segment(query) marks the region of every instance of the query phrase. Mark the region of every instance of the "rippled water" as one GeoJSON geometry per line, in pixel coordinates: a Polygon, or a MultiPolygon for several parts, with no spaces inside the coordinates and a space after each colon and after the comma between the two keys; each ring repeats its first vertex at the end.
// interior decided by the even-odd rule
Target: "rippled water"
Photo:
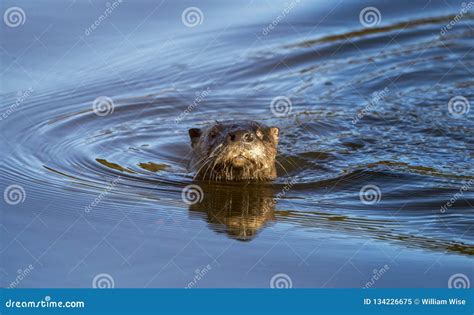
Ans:
{"type": "MultiPolygon", "coordinates": [[[[361,10],[373,4],[360,1],[203,3],[138,1],[78,3],[23,4],[24,24],[14,27],[1,24],[2,91],[0,109],[2,189],[5,193],[1,206],[1,286],[8,286],[30,265],[34,268],[15,287],[90,287],[98,274],[110,274],[116,287],[184,287],[193,282],[194,287],[268,287],[274,274],[287,274],[294,287],[364,287],[369,281],[373,287],[447,287],[450,276],[461,272],[473,281],[474,225],[474,123],[469,101],[474,100],[473,15],[466,12],[449,30],[444,28],[466,7],[460,2],[378,2],[379,24],[365,27],[358,18],[361,10]],[[195,181],[186,168],[191,155],[187,130],[220,119],[252,119],[281,127],[278,179],[270,183],[219,183],[195,181]],[[195,27],[187,27],[180,16],[188,6],[197,6],[202,12],[195,27]],[[283,107],[271,107],[273,98],[288,97],[283,107]],[[197,189],[197,202],[185,194],[187,187],[197,189]],[[99,18],[107,7],[110,11],[105,19],[99,18]],[[93,107],[94,101],[106,107],[93,107]]],[[[2,2],[2,12],[16,3],[2,2]]]]}

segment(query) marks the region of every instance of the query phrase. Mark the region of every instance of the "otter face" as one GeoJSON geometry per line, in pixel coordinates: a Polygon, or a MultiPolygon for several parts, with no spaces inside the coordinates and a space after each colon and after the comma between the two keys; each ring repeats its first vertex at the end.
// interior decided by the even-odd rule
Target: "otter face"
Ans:
{"type": "Polygon", "coordinates": [[[236,180],[267,180],[274,179],[276,175],[275,160],[277,149],[279,130],[277,127],[268,127],[263,124],[252,121],[231,121],[221,123],[217,122],[211,126],[201,129],[194,128],[189,130],[193,152],[193,157],[191,162],[191,166],[196,172],[196,177],[204,179],[233,181],[236,180]]]}

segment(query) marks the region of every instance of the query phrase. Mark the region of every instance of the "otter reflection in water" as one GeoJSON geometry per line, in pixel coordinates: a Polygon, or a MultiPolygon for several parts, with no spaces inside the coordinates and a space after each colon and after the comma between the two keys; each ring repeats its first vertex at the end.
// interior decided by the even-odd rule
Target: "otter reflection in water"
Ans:
{"type": "Polygon", "coordinates": [[[191,217],[196,216],[205,217],[211,228],[217,232],[226,233],[231,238],[243,241],[248,241],[253,239],[261,229],[274,220],[274,190],[268,185],[232,185],[200,184],[203,191],[203,198],[201,202],[191,205],[189,209],[191,217]]]}

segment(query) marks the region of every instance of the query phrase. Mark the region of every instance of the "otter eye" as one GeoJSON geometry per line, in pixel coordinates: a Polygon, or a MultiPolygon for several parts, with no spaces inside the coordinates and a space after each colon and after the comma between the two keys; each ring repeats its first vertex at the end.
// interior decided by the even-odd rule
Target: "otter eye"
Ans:
{"type": "Polygon", "coordinates": [[[257,129],[256,134],[258,138],[262,139],[263,137],[263,132],[259,129],[257,129]]]}

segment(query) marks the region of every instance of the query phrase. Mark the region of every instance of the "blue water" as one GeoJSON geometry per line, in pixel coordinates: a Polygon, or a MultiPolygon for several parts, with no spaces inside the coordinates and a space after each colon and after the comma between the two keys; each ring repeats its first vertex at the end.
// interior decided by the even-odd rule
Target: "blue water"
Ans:
{"type": "Polygon", "coordinates": [[[473,7],[458,1],[211,1],[123,1],[1,1],[2,15],[11,7],[22,8],[19,24],[12,27],[3,19],[0,30],[1,90],[0,115],[0,188],[5,197],[0,202],[0,286],[5,287],[92,287],[99,277],[116,287],[270,287],[278,278],[294,287],[449,287],[454,276],[474,281],[474,193],[473,54],[473,7]],[[218,119],[252,119],[280,127],[278,180],[266,184],[229,184],[195,181],[186,166],[191,156],[187,129],[204,125],[218,119]],[[380,12],[374,25],[359,18],[362,9],[373,6],[380,12]],[[198,185],[199,202],[192,204],[181,193],[190,185],[198,185]],[[292,102],[279,113],[271,106],[272,99],[283,96],[292,102]],[[183,20],[182,15],[188,7],[198,7],[197,20],[183,20]]]}

